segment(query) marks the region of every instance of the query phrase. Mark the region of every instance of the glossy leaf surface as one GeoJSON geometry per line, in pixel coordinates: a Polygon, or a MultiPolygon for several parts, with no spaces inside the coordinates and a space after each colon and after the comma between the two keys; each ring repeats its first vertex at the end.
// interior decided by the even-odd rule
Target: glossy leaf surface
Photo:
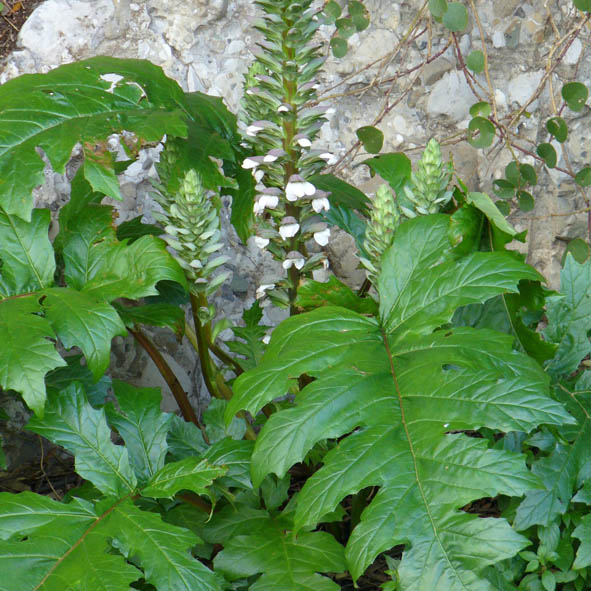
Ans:
{"type": "Polygon", "coordinates": [[[256,486],[270,471],[281,477],[295,463],[302,460],[319,439],[339,437],[340,443],[324,457],[323,466],[305,484],[298,498],[295,528],[313,526],[345,497],[373,485],[380,490],[363,513],[345,552],[354,578],[359,577],[378,553],[398,544],[408,544],[399,571],[403,589],[493,589],[480,574],[485,567],[515,554],[528,543],[502,519],[480,519],[457,510],[474,499],[501,494],[518,497],[541,485],[527,469],[523,457],[507,451],[487,449],[486,441],[455,432],[487,427],[504,431],[529,431],[541,423],[560,425],[573,420],[548,394],[548,379],[535,361],[511,349],[512,338],[489,330],[442,329],[458,306],[487,300],[494,295],[517,290],[519,279],[539,279],[537,272],[506,253],[476,253],[449,261],[448,218],[436,214],[402,223],[382,262],[382,272],[377,287],[381,297],[379,321],[342,308],[323,308],[288,319],[276,329],[261,365],[238,378],[226,418],[241,407],[254,414],[271,399],[284,394],[291,381],[304,373],[316,379],[297,395],[295,408],[274,413],[258,436],[253,457],[253,479],[256,486]]]}

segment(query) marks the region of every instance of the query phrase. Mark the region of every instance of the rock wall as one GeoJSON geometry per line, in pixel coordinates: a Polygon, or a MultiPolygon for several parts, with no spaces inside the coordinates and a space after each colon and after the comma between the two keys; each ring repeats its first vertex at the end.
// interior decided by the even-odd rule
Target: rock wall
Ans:
{"type": "MultiPolygon", "coordinates": [[[[378,184],[359,163],[364,155],[358,148],[350,152],[356,141],[355,129],[377,121],[387,140],[383,151],[402,150],[417,159],[429,137],[437,137],[454,160],[459,175],[470,189],[490,192],[492,180],[502,177],[505,165],[513,159],[511,151],[498,143],[485,150],[475,150],[461,138],[470,120],[469,107],[476,102],[494,97],[498,119],[508,124],[519,108],[528,111],[511,129],[513,139],[527,152],[513,151],[522,161],[535,165],[541,181],[535,189],[536,205],[532,212],[513,214],[514,225],[530,233],[526,248],[529,261],[547,277],[551,287],[558,287],[560,260],[566,239],[588,236],[588,196],[563,172],[546,170],[531,155],[537,142],[548,141],[544,123],[561,104],[560,89],[565,80],[588,81],[591,67],[588,45],[589,29],[569,0],[476,0],[479,21],[471,18],[467,29],[453,38],[441,25],[416,16],[424,0],[364,0],[372,20],[368,29],[349,38],[349,54],[339,61],[329,55],[320,84],[321,99],[335,108],[322,130],[321,145],[346,160],[336,171],[370,194],[378,184]],[[482,35],[488,53],[490,77],[481,74],[467,81],[458,51],[465,57],[472,49],[482,49],[482,35]]],[[[224,97],[229,109],[237,110],[241,95],[242,76],[250,61],[258,37],[252,28],[258,10],[250,0],[46,0],[36,9],[20,32],[20,47],[5,62],[0,73],[0,83],[23,73],[43,72],[61,64],[101,54],[152,60],[189,91],[197,90],[224,97]]],[[[221,291],[216,305],[234,320],[253,299],[254,289],[274,262],[263,258],[254,245],[241,245],[224,219],[229,248],[233,251],[233,278],[221,291]]],[[[126,201],[119,205],[121,221],[140,214],[151,214],[148,177],[155,174],[153,164],[156,154],[148,152],[120,178],[126,201]]],[[[143,352],[129,340],[121,340],[114,345],[113,366],[115,374],[140,384],[163,384],[143,352]]],[[[571,120],[567,145],[554,144],[560,156],[559,166],[579,170],[591,153],[589,111],[587,107],[571,120]]],[[[177,366],[185,388],[197,396],[201,387],[193,353],[169,335],[156,334],[169,361],[177,366]]],[[[339,274],[354,284],[362,278],[346,236],[339,236],[329,246],[331,262],[339,274]]],[[[67,199],[67,179],[48,171],[46,185],[37,190],[37,202],[55,208],[67,199]]],[[[319,35],[328,42],[331,29],[322,26],[319,35]]],[[[279,313],[266,322],[280,321],[279,313]]],[[[474,6],[473,0],[464,0],[467,7],[474,6]]]]}

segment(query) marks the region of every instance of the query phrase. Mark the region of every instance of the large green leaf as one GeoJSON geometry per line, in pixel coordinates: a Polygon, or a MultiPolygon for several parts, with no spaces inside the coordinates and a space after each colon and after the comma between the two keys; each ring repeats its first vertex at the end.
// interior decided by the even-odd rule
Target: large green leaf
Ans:
{"type": "Polygon", "coordinates": [[[40,315],[42,309],[37,297],[30,295],[8,298],[0,301],[0,368],[0,386],[5,389],[12,389],[22,394],[28,406],[38,415],[42,415],[46,396],[44,377],[47,372],[57,367],[64,366],[65,362],[56,351],[54,345],[49,339],[55,338],[55,334],[48,320],[40,315]]]}
{"type": "Polygon", "coordinates": [[[55,270],[55,262],[48,234],[48,229],[50,221],[50,210],[39,209],[35,210],[29,223],[15,216],[5,213],[0,207],[0,297],[25,293],[48,287],[52,284],[55,270]]]}
{"type": "Polygon", "coordinates": [[[378,286],[380,297],[379,322],[343,308],[326,307],[288,319],[275,330],[266,355],[259,366],[237,378],[226,418],[242,407],[254,414],[267,402],[286,393],[289,383],[303,374],[316,378],[296,396],[296,407],[275,413],[261,430],[253,456],[253,482],[258,485],[270,471],[282,477],[293,463],[302,461],[314,444],[324,438],[339,438],[340,443],[323,458],[323,466],[305,484],[299,496],[295,520],[296,529],[315,524],[344,498],[369,486],[380,487],[351,536],[346,552],[352,575],[357,579],[379,553],[397,544],[408,544],[400,567],[401,587],[410,590],[438,589],[492,591],[493,587],[480,573],[488,566],[513,555],[529,543],[501,519],[483,519],[457,511],[474,499],[502,494],[516,497],[542,485],[527,469],[523,457],[508,451],[488,449],[486,441],[457,432],[485,427],[502,431],[529,431],[542,423],[560,425],[574,420],[548,393],[548,378],[534,360],[511,349],[512,337],[488,330],[441,329],[451,318],[456,307],[517,289],[519,279],[539,279],[536,272],[507,253],[476,253],[451,261],[446,259],[451,247],[447,238],[449,218],[439,215],[417,218],[400,225],[391,248],[384,256],[378,286]]]}
{"type": "Polygon", "coordinates": [[[89,205],[77,218],[76,228],[72,227],[63,238],[63,251],[65,263],[65,275],[68,285],[86,293],[99,300],[111,301],[120,297],[134,299],[150,295],[157,295],[156,282],[163,280],[171,280],[186,286],[186,279],[179,265],[167,251],[165,243],[157,237],[147,234],[129,244],[117,240],[114,228],[110,224],[113,209],[109,206],[89,205]]]}
{"type": "Polygon", "coordinates": [[[104,494],[119,497],[130,493],[136,488],[137,480],[129,462],[127,448],[112,444],[111,431],[106,422],[104,410],[96,410],[91,407],[80,384],[75,382],[57,395],[49,395],[43,420],[34,417],[29,421],[27,428],[66,448],[75,455],[77,473],[91,482],[104,494]]]}
{"type": "Polygon", "coordinates": [[[116,380],[113,385],[120,411],[116,411],[112,404],[107,405],[106,412],[109,424],[114,427],[123,438],[129,451],[131,464],[139,480],[142,485],[163,467],[168,447],[166,439],[173,415],[160,412],[161,394],[158,388],[137,388],[129,384],[116,380]]]}
{"type": "MultiPolygon", "coordinates": [[[[0,205],[8,214],[15,214],[24,219],[30,219],[32,205],[31,190],[44,181],[43,171],[45,165],[36,148],[42,148],[55,171],[62,172],[75,144],[102,140],[112,133],[128,130],[146,141],[158,141],[166,134],[170,136],[182,136],[186,134],[184,94],[176,82],[166,77],[160,68],[146,61],[98,57],[62,66],[45,74],[23,75],[8,82],[0,88],[0,205]],[[116,74],[122,77],[119,81],[113,82],[103,78],[110,74],[116,74]]],[[[104,188],[100,180],[106,178],[94,162],[91,172],[96,174],[88,179],[95,189],[104,188]]]]}
{"type": "Polygon", "coordinates": [[[198,494],[207,494],[207,489],[215,479],[224,475],[227,468],[219,466],[213,466],[204,459],[190,457],[164,465],[148,482],[142,493],[147,496],[158,498],[171,498],[178,492],[184,489],[192,491],[198,494]]]}
{"type": "Polygon", "coordinates": [[[214,518],[211,525],[206,526],[206,537],[209,530],[209,539],[224,542],[224,550],[218,554],[214,562],[216,569],[221,572],[230,580],[248,577],[259,573],[263,574],[249,589],[253,591],[274,591],[280,589],[284,591],[336,591],[341,587],[318,572],[343,572],[346,568],[342,546],[331,536],[324,532],[302,533],[295,536],[285,529],[290,529],[290,521],[282,518],[273,519],[264,511],[257,510],[244,506],[239,506],[239,511],[227,506],[218,519],[214,518]]]}
{"type": "Polygon", "coordinates": [[[86,589],[96,591],[119,591],[130,588],[129,584],[141,577],[141,573],[120,555],[107,552],[107,539],[98,532],[90,531],[85,532],[71,526],[66,520],[61,520],[59,531],[49,531],[17,543],[0,542],[0,569],[3,575],[0,579],[0,591],[60,591],[74,589],[86,589]]]}
{"type": "Polygon", "coordinates": [[[99,379],[105,372],[110,362],[110,347],[111,341],[116,335],[125,336],[127,332],[115,309],[109,304],[103,301],[97,301],[92,295],[69,288],[51,288],[44,291],[43,307],[47,317],[63,345],[68,349],[76,346],[80,348],[84,354],[95,379],[99,379]]]}
{"type": "Polygon", "coordinates": [[[86,501],[75,499],[67,504],[54,501],[42,496],[26,492],[18,495],[2,493],[0,497],[0,537],[7,541],[0,541],[0,591],[55,591],[84,589],[90,591],[119,591],[130,588],[132,582],[144,579],[159,588],[174,591],[222,591],[221,580],[200,562],[192,558],[190,550],[198,538],[188,530],[163,522],[159,515],[141,511],[127,499],[119,500],[108,499],[93,506],[86,501]]]}
{"type": "MultiPolygon", "coordinates": [[[[548,526],[566,512],[573,495],[577,488],[591,485],[589,469],[589,450],[591,443],[591,372],[584,372],[578,380],[575,387],[572,391],[563,385],[555,385],[555,397],[562,402],[576,420],[576,424],[558,428],[559,437],[552,436],[553,443],[549,455],[539,454],[531,469],[540,479],[543,485],[543,489],[530,491],[517,509],[515,518],[514,527],[520,531],[535,525],[548,526]]],[[[581,501],[589,502],[583,497],[581,501]]]]}
{"type": "Polygon", "coordinates": [[[547,298],[547,311],[548,325],[544,333],[545,337],[550,341],[559,345],[554,358],[548,363],[548,371],[555,376],[567,375],[576,370],[581,360],[591,353],[591,343],[588,336],[588,332],[591,328],[591,261],[587,261],[581,264],[576,261],[572,255],[568,254],[561,272],[561,295],[554,296],[547,298]]]}
{"type": "Polygon", "coordinates": [[[169,591],[221,591],[222,587],[221,580],[203,564],[191,556],[190,549],[198,541],[196,536],[189,531],[164,522],[158,515],[142,511],[127,500],[116,507],[112,513],[109,523],[114,546],[120,550],[126,557],[143,568],[146,582],[153,584],[158,589],[165,589],[169,591]]]}
{"type": "MultiPolygon", "coordinates": [[[[138,490],[135,477],[129,465],[127,448],[111,443],[111,432],[106,422],[104,412],[93,409],[87,401],[79,383],[74,383],[59,393],[49,397],[44,421],[33,418],[28,427],[62,445],[76,455],[76,470],[106,495],[95,503],[73,497],[69,503],[59,503],[48,498],[30,493],[0,495],[0,591],[56,591],[60,590],[117,591],[130,588],[130,584],[141,579],[157,588],[175,591],[222,591],[221,579],[191,555],[191,549],[199,539],[190,531],[164,522],[158,513],[150,513],[139,509],[131,501],[139,495],[171,496],[180,489],[189,488],[203,494],[212,480],[227,470],[194,457],[161,467],[153,475],[148,487],[138,490]]],[[[131,400],[136,391],[119,387],[119,401],[126,414],[120,421],[125,436],[156,426],[159,431],[169,417],[163,414],[164,421],[155,418],[153,404],[144,417],[140,415],[141,399],[131,400]]],[[[143,466],[157,467],[163,462],[161,451],[135,441],[129,450],[142,456],[143,466]]],[[[154,433],[154,440],[163,438],[154,433]]]]}

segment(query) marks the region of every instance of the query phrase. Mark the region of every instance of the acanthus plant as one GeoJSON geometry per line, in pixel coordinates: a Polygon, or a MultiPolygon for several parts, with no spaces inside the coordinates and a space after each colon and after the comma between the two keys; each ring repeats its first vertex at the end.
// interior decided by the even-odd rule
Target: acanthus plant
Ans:
{"type": "MultiPolygon", "coordinates": [[[[141,61],[98,58],[7,83],[0,90],[0,168],[6,181],[0,185],[0,336],[0,386],[21,394],[35,414],[27,427],[71,452],[85,484],[58,501],[30,493],[0,495],[0,590],[66,589],[219,590],[335,590],[344,576],[356,582],[376,559],[385,559],[393,576],[383,589],[424,590],[547,589],[553,583],[585,588],[591,527],[582,507],[588,502],[586,374],[575,375],[589,348],[585,326],[590,267],[566,260],[562,295],[548,298],[545,341],[535,330],[545,304],[540,275],[503,246],[517,235],[486,195],[450,186],[452,171],[435,141],[430,142],[414,172],[405,154],[381,154],[364,162],[386,181],[372,202],[357,189],[322,171],[332,155],[312,148],[324,118],[317,108],[314,81],[323,61],[313,36],[319,24],[339,17],[333,1],[319,14],[309,2],[262,1],[261,51],[247,76],[242,136],[221,100],[183,91],[157,68],[141,61]],[[245,326],[233,328],[237,340],[220,343],[211,298],[226,278],[218,211],[220,192],[233,194],[232,222],[244,240],[254,227],[256,241],[280,260],[288,275],[257,291],[295,314],[275,329],[267,347],[258,302],[243,314],[245,326]],[[101,204],[104,195],[119,197],[116,173],[132,162],[141,146],[156,144],[167,134],[158,169],[159,227],[133,221],[115,227],[113,207],[101,204]],[[160,392],[105,379],[112,337],[129,331],[149,352],[176,397],[184,419],[159,411],[160,392]],[[354,234],[374,290],[356,293],[335,278],[324,284],[308,279],[325,255],[306,252],[310,240],[322,246],[332,221],[354,234]],[[167,326],[194,343],[212,402],[198,418],[169,366],[140,325],[167,326]],[[73,181],[70,201],[60,212],[57,238],[48,240],[49,212],[32,207],[30,193],[45,166],[35,148],[41,147],[55,170],[62,170],[76,142],[82,142],[85,159],[73,181]],[[100,146],[105,137],[125,130],[134,134],[122,163],[100,146]],[[477,518],[478,499],[493,498],[499,509],[494,517],[477,518]],[[492,314],[501,315],[510,335],[479,326],[492,314]],[[187,291],[192,323],[172,300],[178,289],[187,291]],[[62,356],[58,351],[75,347],[85,355],[62,356]]],[[[352,27],[366,27],[359,2],[350,2],[349,17],[337,21],[340,41],[352,27]]]]}

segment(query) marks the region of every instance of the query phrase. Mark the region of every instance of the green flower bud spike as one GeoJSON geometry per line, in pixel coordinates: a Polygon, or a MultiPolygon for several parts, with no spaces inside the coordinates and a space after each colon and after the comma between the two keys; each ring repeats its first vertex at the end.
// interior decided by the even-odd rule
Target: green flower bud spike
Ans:
{"type": "Polygon", "coordinates": [[[154,216],[164,225],[167,235],[165,239],[175,252],[176,259],[184,270],[189,281],[193,284],[191,288],[194,293],[212,294],[228,277],[230,273],[222,273],[210,278],[213,271],[228,260],[227,256],[211,256],[223,247],[219,226],[219,215],[203,187],[199,174],[193,168],[185,174],[177,193],[174,197],[162,190],[154,196],[165,212],[154,216]]]}
{"type": "Polygon", "coordinates": [[[418,164],[416,173],[412,173],[410,182],[403,189],[401,203],[401,209],[406,217],[413,218],[419,215],[425,215],[438,212],[448,203],[452,196],[452,192],[447,190],[453,171],[452,162],[444,163],[439,144],[435,139],[431,139],[428,143],[418,164]]]}
{"type": "Polygon", "coordinates": [[[400,222],[400,211],[394,195],[389,186],[385,184],[380,186],[372,202],[370,218],[366,232],[364,245],[368,258],[361,258],[361,262],[367,270],[369,278],[374,282],[381,269],[381,259],[383,254],[392,244],[395,232],[400,222]]]}

